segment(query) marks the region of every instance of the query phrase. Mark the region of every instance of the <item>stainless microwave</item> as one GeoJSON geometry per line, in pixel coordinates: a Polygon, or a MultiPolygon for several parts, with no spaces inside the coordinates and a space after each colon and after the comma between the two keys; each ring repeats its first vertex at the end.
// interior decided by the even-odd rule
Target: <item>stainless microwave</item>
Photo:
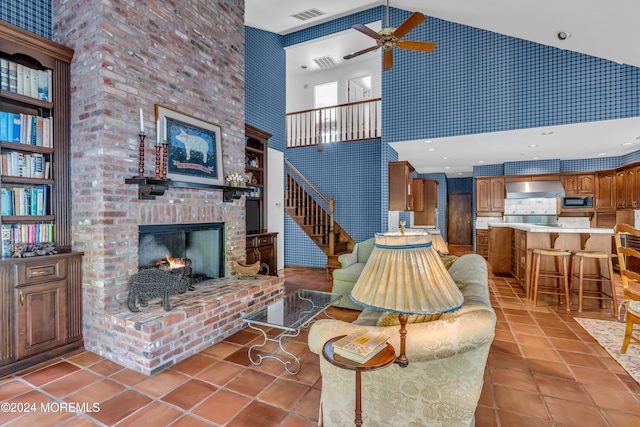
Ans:
{"type": "Polygon", "coordinates": [[[574,196],[569,197],[563,197],[561,206],[564,209],[580,208],[584,209],[593,208],[593,196],[580,197],[574,196]]]}

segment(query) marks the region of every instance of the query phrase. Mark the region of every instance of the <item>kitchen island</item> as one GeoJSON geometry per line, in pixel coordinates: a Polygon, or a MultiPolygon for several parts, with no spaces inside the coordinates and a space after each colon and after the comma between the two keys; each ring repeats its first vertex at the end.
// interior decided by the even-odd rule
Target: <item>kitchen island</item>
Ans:
{"type": "MultiPolygon", "coordinates": [[[[601,251],[610,254],[614,253],[612,243],[613,229],[607,228],[575,228],[557,227],[518,223],[495,223],[489,225],[489,264],[495,274],[510,274],[518,280],[520,285],[528,295],[531,266],[531,248],[558,249],[570,251],[586,250],[591,251],[601,251]]],[[[585,273],[595,273],[595,265],[585,266],[585,273]]],[[[550,261],[548,265],[542,265],[546,270],[554,267],[550,261]]]]}

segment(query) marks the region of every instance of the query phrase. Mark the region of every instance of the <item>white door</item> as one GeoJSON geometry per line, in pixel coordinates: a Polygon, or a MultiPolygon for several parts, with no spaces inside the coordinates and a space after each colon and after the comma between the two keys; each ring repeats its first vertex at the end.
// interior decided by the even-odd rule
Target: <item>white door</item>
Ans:
{"type": "Polygon", "coordinates": [[[268,147],[268,184],[266,205],[267,211],[267,229],[271,232],[277,232],[277,269],[280,270],[284,268],[284,159],[284,154],[281,152],[268,147]]]}

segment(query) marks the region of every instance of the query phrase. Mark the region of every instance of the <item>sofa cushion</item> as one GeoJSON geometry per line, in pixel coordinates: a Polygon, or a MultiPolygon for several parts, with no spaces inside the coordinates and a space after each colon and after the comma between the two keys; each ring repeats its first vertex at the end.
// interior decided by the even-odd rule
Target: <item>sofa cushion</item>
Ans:
{"type": "Polygon", "coordinates": [[[339,280],[352,282],[355,284],[363,270],[366,263],[357,263],[341,269],[337,269],[333,271],[333,278],[339,280]]]}

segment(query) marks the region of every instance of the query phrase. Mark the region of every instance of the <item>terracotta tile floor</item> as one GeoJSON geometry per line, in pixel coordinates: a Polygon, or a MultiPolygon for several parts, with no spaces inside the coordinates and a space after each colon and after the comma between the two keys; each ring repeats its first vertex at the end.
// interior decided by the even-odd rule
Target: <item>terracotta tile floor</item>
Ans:
{"type": "MultiPolygon", "coordinates": [[[[257,338],[256,332],[246,329],[151,378],[122,367],[90,352],[78,351],[44,364],[0,380],[0,402],[38,404],[99,403],[99,412],[74,413],[62,410],[19,414],[0,411],[0,426],[155,426],[304,427],[316,426],[321,386],[318,357],[306,349],[306,332],[291,341],[290,349],[301,357],[303,368],[298,375],[289,375],[277,361],[267,360],[260,366],[252,366],[247,357],[247,346],[257,338]]],[[[477,426],[521,427],[526,426],[640,426],[640,387],[572,318],[578,316],[614,320],[611,309],[587,308],[579,315],[575,310],[568,314],[554,304],[532,307],[513,278],[490,276],[492,299],[498,318],[496,337],[488,360],[485,385],[476,414],[477,426]]],[[[331,278],[323,271],[314,269],[288,268],[284,271],[287,292],[300,288],[330,290],[331,278]]],[[[331,315],[350,321],[358,314],[349,310],[331,309],[331,315]]],[[[467,247],[450,247],[453,253],[471,252],[467,247]]]]}

